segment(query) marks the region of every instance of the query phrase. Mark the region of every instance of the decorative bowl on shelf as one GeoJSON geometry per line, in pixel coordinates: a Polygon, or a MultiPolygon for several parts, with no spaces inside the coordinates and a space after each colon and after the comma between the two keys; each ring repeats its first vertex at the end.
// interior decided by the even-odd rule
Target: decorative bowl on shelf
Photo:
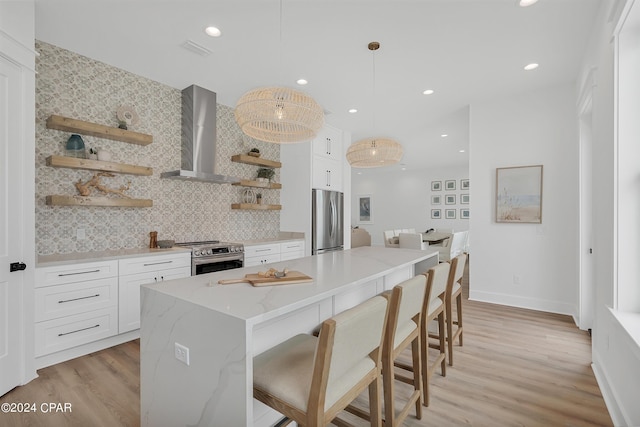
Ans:
{"type": "Polygon", "coordinates": [[[250,156],[256,157],[260,157],[261,154],[258,152],[253,152],[249,151],[251,152],[246,153],[250,156]]]}

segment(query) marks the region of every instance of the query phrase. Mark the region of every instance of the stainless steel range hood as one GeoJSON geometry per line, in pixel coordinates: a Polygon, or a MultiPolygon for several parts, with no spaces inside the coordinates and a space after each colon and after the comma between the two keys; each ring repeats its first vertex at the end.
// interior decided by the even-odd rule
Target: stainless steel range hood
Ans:
{"type": "Polygon", "coordinates": [[[178,179],[220,183],[231,183],[240,182],[239,178],[217,174],[215,169],[216,155],[216,116],[217,104],[216,93],[195,85],[191,85],[182,91],[182,115],[181,170],[160,173],[162,178],[178,179]]]}

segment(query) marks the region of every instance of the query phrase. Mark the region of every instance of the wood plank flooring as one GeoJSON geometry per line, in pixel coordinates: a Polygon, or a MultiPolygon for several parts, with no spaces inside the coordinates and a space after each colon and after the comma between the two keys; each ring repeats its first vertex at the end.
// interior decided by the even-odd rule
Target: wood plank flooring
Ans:
{"type": "MultiPolygon", "coordinates": [[[[497,305],[468,301],[468,280],[464,285],[464,347],[454,346],[454,367],[447,367],[447,377],[442,377],[437,370],[431,381],[431,405],[423,411],[422,420],[416,420],[413,410],[404,425],[411,426],[611,426],[611,421],[590,366],[590,336],[577,328],[570,317],[497,305]]],[[[122,426],[129,427],[139,426],[139,344],[137,340],[37,371],[39,378],[0,397],[0,402],[36,403],[39,412],[26,414],[0,413],[0,426],[15,427],[103,426],[108,427],[122,426]],[[72,413],[41,413],[40,403],[72,403],[72,413]]],[[[409,394],[409,386],[396,381],[398,401],[409,394]]],[[[342,417],[359,425],[368,424],[347,414],[342,417]]],[[[366,396],[362,395],[358,404],[366,406],[366,396]]]]}

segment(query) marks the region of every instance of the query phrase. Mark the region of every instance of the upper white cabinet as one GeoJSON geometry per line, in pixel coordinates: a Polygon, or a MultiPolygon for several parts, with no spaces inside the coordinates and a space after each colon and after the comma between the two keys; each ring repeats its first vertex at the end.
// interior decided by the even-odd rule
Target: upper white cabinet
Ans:
{"type": "Polygon", "coordinates": [[[312,174],[312,188],[342,191],[343,189],[342,170],[344,158],[343,153],[343,145],[342,132],[329,126],[325,126],[319,133],[312,143],[313,149],[312,174]]]}

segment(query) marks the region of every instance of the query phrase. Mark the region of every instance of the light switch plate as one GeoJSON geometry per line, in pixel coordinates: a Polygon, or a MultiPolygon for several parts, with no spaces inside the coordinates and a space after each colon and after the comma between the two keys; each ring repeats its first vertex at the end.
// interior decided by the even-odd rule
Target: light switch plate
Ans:
{"type": "Polygon", "coordinates": [[[176,342],[175,345],[175,358],[188,366],[190,365],[190,361],[189,348],[182,345],[176,342]]]}

